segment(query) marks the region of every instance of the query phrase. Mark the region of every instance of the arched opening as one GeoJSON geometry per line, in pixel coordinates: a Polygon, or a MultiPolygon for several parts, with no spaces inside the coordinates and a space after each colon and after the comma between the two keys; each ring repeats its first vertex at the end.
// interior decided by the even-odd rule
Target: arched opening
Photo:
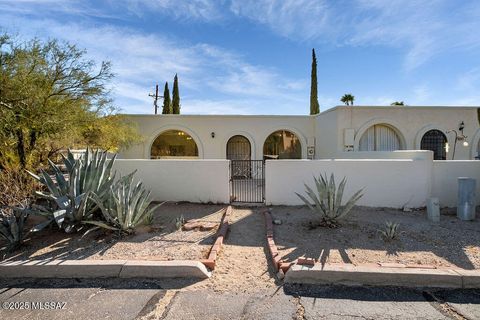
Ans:
{"type": "Polygon", "coordinates": [[[439,130],[434,129],[426,132],[423,136],[421,140],[421,150],[429,150],[433,151],[434,155],[434,160],[446,160],[446,151],[445,147],[446,145],[447,139],[444,133],[439,130]]]}
{"type": "Polygon", "coordinates": [[[479,140],[476,147],[477,147],[476,151],[476,155],[474,157],[475,160],[480,160],[480,140],[479,140]]]}
{"type": "Polygon", "coordinates": [[[245,136],[239,135],[235,135],[230,138],[227,143],[226,150],[226,158],[229,160],[251,160],[251,145],[249,140],[245,136]]]}
{"type": "Polygon", "coordinates": [[[287,130],[278,130],[269,135],[266,139],[264,143],[263,150],[264,159],[301,159],[302,153],[300,140],[298,138],[295,134],[287,130]]]}
{"type": "Polygon", "coordinates": [[[196,143],[192,137],[184,131],[178,130],[169,130],[162,133],[156,138],[152,144],[151,149],[151,159],[185,158],[198,158],[198,148],[196,143]]]}
{"type": "Polygon", "coordinates": [[[359,144],[359,151],[393,151],[402,149],[402,145],[401,140],[396,130],[389,126],[385,124],[376,124],[367,129],[363,134],[360,139],[359,144]]]}

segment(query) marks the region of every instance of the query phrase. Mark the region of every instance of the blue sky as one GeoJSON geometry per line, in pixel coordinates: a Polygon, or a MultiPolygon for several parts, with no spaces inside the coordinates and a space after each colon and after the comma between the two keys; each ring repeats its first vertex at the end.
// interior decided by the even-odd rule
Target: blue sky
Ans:
{"type": "Polygon", "coordinates": [[[116,77],[111,85],[115,104],[127,113],[152,113],[152,99],[147,96],[158,82],[163,90],[164,81],[172,82],[176,72],[179,77],[182,113],[197,114],[308,114],[309,108],[311,48],[317,51],[319,103],[322,111],[337,105],[342,94],[350,93],[356,96],[356,105],[387,105],[394,101],[404,101],[409,105],[480,105],[480,0],[440,0],[348,0],[282,0],[190,0],[108,0],[104,1],[72,0],[57,1],[49,0],[0,0],[0,28],[23,37],[57,38],[69,41],[88,51],[89,57],[98,61],[111,60],[116,77]]]}

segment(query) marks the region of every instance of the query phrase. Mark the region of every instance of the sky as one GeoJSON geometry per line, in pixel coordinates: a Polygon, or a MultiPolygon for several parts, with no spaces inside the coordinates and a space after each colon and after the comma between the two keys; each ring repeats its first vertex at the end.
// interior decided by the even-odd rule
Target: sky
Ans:
{"type": "Polygon", "coordinates": [[[110,85],[115,105],[125,113],[153,113],[153,99],[147,95],[159,84],[161,94],[166,80],[172,88],[174,74],[178,74],[181,100],[181,113],[188,114],[309,114],[311,51],[314,47],[317,55],[318,95],[321,112],[340,104],[340,97],[347,92],[355,95],[355,105],[388,105],[395,101],[404,101],[407,105],[478,106],[480,98],[480,0],[454,0],[252,0],[108,0],[102,1],[80,0],[0,0],[0,29],[23,38],[58,39],[70,42],[87,51],[87,57],[98,62],[111,61],[115,75],[110,85]]]}

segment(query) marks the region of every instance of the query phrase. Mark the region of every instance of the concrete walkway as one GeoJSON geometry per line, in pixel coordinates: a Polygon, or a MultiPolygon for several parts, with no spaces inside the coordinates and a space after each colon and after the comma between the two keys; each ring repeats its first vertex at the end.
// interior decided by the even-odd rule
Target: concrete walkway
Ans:
{"type": "Polygon", "coordinates": [[[211,289],[188,289],[193,284],[183,281],[153,281],[149,279],[128,280],[119,278],[98,280],[52,280],[40,279],[27,281],[11,280],[8,284],[0,281],[0,301],[10,303],[43,301],[66,302],[63,310],[0,310],[0,319],[190,319],[365,319],[480,319],[480,290],[433,290],[427,291],[399,288],[345,287],[331,286],[284,286],[277,290],[267,289],[244,292],[216,292],[211,289]]]}

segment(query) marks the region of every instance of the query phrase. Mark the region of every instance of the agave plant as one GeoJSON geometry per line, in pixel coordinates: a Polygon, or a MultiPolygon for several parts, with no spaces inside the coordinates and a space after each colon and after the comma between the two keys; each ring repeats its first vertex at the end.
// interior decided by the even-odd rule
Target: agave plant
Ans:
{"type": "Polygon", "coordinates": [[[25,235],[24,230],[25,223],[28,216],[25,212],[19,211],[14,210],[12,213],[8,213],[1,209],[0,214],[0,236],[6,240],[7,244],[6,250],[9,252],[16,250],[23,242],[24,236],[25,235]]]}
{"type": "Polygon", "coordinates": [[[396,238],[398,234],[398,229],[399,225],[398,223],[394,223],[390,221],[387,221],[385,224],[384,230],[378,230],[381,234],[384,239],[384,240],[388,241],[392,240],[396,238]]]}
{"type": "Polygon", "coordinates": [[[325,176],[320,175],[319,178],[314,177],[316,188],[316,192],[309,186],[305,183],[306,194],[310,200],[309,200],[303,195],[296,193],[299,198],[314,212],[320,214],[322,218],[322,225],[330,227],[335,227],[339,226],[339,221],[346,217],[355,204],[363,195],[362,193],[363,189],[357,191],[346,203],[342,205],[342,199],[346,183],[346,179],[344,176],[337,189],[335,182],[334,175],[332,174],[329,181],[325,173],[325,176]]]}
{"type": "Polygon", "coordinates": [[[182,215],[179,217],[175,218],[174,222],[175,224],[176,229],[178,230],[182,229],[185,224],[185,219],[183,215],[182,215]]]}
{"type": "Polygon", "coordinates": [[[118,180],[119,181],[111,187],[107,197],[103,200],[94,194],[91,195],[92,199],[96,202],[102,213],[105,221],[98,221],[92,220],[84,221],[84,223],[95,225],[100,228],[104,228],[117,231],[128,234],[133,233],[136,227],[152,216],[154,211],[164,203],[150,207],[150,192],[145,189],[142,182],[133,183],[133,173],[118,180]]]}
{"type": "Polygon", "coordinates": [[[82,221],[91,219],[93,213],[97,208],[95,201],[90,200],[92,194],[101,199],[104,199],[114,181],[114,177],[111,173],[115,158],[107,159],[107,152],[103,152],[98,150],[93,152],[88,149],[79,159],[75,159],[73,155],[69,150],[66,157],[62,155],[67,172],[66,176],[56,164],[49,160],[49,164],[50,168],[53,173],[53,179],[47,171],[42,170],[39,176],[29,172],[34,178],[47,187],[49,193],[35,192],[39,196],[53,201],[56,204],[51,208],[44,208],[36,212],[41,215],[47,216],[48,220],[32,229],[34,231],[39,231],[54,221],[58,224],[58,226],[68,232],[75,230],[80,230],[83,226],[82,221]]]}

